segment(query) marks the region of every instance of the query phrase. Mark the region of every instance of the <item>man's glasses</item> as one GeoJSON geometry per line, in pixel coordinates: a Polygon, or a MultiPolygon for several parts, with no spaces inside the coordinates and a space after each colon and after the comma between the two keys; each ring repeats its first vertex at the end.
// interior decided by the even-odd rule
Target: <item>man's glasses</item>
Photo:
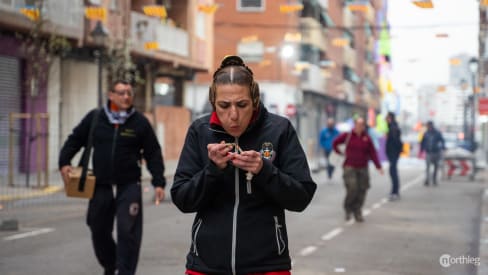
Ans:
{"type": "Polygon", "coordinates": [[[121,96],[128,95],[126,96],[132,97],[134,94],[135,93],[131,90],[114,90],[113,92],[118,95],[121,96]]]}

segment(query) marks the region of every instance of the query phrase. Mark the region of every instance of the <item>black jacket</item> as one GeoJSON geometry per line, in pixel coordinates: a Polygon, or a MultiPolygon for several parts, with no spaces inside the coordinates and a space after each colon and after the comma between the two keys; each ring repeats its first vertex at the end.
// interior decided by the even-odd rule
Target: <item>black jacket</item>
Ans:
{"type": "Polygon", "coordinates": [[[425,132],[421,141],[421,151],[425,151],[427,153],[438,153],[442,150],[445,150],[445,142],[442,135],[438,130],[434,128],[435,129],[429,130],[425,132]]]}
{"type": "Polygon", "coordinates": [[[253,124],[237,139],[227,134],[220,125],[209,125],[210,116],[206,116],[193,122],[188,131],[175,175],[171,193],[174,204],[183,212],[196,212],[191,235],[191,247],[187,257],[187,268],[196,271],[213,274],[244,274],[258,272],[289,270],[291,265],[288,249],[287,233],[284,210],[301,211],[309,204],[316,189],[316,185],[312,180],[306,158],[293,127],[287,119],[270,113],[261,105],[259,114],[253,124]],[[223,141],[237,143],[244,151],[249,150],[261,151],[264,161],[262,170],[252,178],[251,188],[248,192],[244,171],[230,165],[221,171],[208,157],[207,144],[223,141]]]}
{"type": "Polygon", "coordinates": [[[388,124],[388,126],[389,130],[388,130],[386,142],[385,147],[386,155],[390,158],[398,158],[401,153],[403,150],[403,143],[401,139],[401,131],[397,123],[393,122],[388,124]]]}
{"type": "MultiPolygon", "coordinates": [[[[93,153],[92,162],[97,184],[123,184],[140,182],[141,174],[141,161],[143,157],[146,160],[147,166],[152,175],[152,183],[155,187],[158,186],[164,187],[166,183],[164,176],[164,168],[161,148],[152,127],[147,119],[139,112],[134,112],[127,120],[124,124],[116,126],[110,123],[107,116],[103,110],[98,111],[99,118],[94,131],[93,144],[93,153]]],[[[70,165],[72,157],[87,143],[91,123],[93,116],[96,112],[92,109],[73,130],[64,144],[61,150],[58,164],[60,168],[65,165],[70,165]]]]}

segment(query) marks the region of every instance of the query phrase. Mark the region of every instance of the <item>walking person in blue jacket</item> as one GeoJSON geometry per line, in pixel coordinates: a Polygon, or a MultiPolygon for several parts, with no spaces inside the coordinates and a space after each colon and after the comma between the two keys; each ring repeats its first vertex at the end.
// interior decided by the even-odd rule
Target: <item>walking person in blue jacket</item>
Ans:
{"type": "Polygon", "coordinates": [[[440,131],[435,128],[432,121],[427,121],[427,131],[425,132],[421,141],[421,148],[420,152],[426,152],[426,178],[424,184],[426,187],[432,182],[435,187],[437,184],[437,174],[439,162],[442,156],[442,153],[445,149],[445,142],[443,137],[440,131]],[[433,164],[433,173],[431,178],[430,167],[433,164]]]}
{"type": "Polygon", "coordinates": [[[324,150],[326,161],[326,166],[328,178],[331,179],[333,175],[334,169],[335,167],[330,163],[329,158],[330,155],[333,150],[333,141],[339,134],[339,132],[336,127],[334,118],[328,118],[327,121],[327,126],[321,130],[319,139],[321,148],[324,150]]]}
{"type": "Polygon", "coordinates": [[[177,167],[171,191],[173,202],[184,213],[196,213],[191,232],[191,243],[186,262],[186,274],[193,275],[237,274],[290,275],[291,261],[289,254],[285,210],[303,211],[310,202],[316,189],[305,155],[292,124],[285,118],[269,113],[260,101],[258,84],[254,80],[253,73],[238,56],[227,56],[213,75],[213,81],[209,90],[209,99],[214,112],[193,122],[188,130],[184,146],[177,167]]]}

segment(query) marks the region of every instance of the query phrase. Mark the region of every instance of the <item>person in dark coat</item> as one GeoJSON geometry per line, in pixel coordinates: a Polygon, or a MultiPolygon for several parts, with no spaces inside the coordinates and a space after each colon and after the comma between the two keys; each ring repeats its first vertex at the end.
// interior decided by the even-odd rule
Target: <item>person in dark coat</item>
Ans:
{"type": "Polygon", "coordinates": [[[191,243],[186,262],[186,274],[193,275],[238,274],[289,275],[291,267],[285,218],[285,210],[296,211],[303,211],[310,202],[316,189],[316,185],[311,177],[307,160],[294,128],[288,119],[268,112],[260,100],[258,84],[254,80],[253,73],[238,56],[227,56],[213,75],[213,81],[209,91],[209,99],[214,112],[193,122],[188,130],[183,149],[178,162],[171,191],[172,201],[183,213],[196,213],[191,232],[191,243]]]}
{"type": "Polygon", "coordinates": [[[390,112],[386,115],[386,119],[388,126],[388,130],[386,142],[386,153],[389,163],[389,172],[391,180],[392,186],[389,198],[391,202],[392,201],[400,199],[399,188],[400,190],[400,185],[397,165],[401,153],[403,149],[403,143],[401,140],[401,131],[396,120],[394,113],[390,112]]]}
{"type": "Polygon", "coordinates": [[[445,142],[443,137],[440,131],[435,128],[432,121],[427,121],[427,130],[424,134],[421,141],[421,148],[420,153],[425,151],[426,155],[426,176],[425,180],[424,185],[427,186],[432,182],[435,187],[437,184],[437,174],[439,162],[442,156],[442,153],[445,149],[445,142]],[[433,173],[431,177],[430,168],[431,164],[433,167],[433,173]]]}
{"type": "Polygon", "coordinates": [[[155,189],[155,198],[157,202],[164,198],[164,189],[166,182],[164,175],[164,166],[161,148],[151,125],[143,114],[135,110],[133,106],[134,92],[130,83],[123,80],[116,80],[112,86],[108,94],[109,99],[103,108],[90,111],[73,130],[61,149],[58,163],[61,175],[66,183],[69,179],[69,175],[72,169],[71,160],[80,149],[87,144],[91,124],[95,115],[97,123],[93,133],[93,170],[96,180],[94,195],[89,201],[86,221],[90,229],[95,255],[105,271],[104,275],[132,275],[136,273],[142,237],[143,223],[141,179],[141,166],[143,158],[152,176],[152,184],[155,189]],[[115,220],[117,228],[117,243],[114,239],[113,233],[115,220]]]}

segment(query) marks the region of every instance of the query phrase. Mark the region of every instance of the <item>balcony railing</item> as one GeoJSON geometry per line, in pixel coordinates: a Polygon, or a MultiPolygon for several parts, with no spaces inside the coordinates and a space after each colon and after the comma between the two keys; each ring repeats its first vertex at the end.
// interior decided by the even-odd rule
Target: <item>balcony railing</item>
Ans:
{"type": "Polygon", "coordinates": [[[131,14],[131,35],[134,45],[135,50],[143,52],[148,51],[161,51],[185,57],[189,57],[189,35],[185,30],[172,26],[164,24],[157,18],[144,15],[144,14],[132,11],[131,14]],[[147,48],[148,43],[153,43],[151,44],[156,47],[152,49],[147,48]]]}
{"type": "Polygon", "coordinates": [[[354,16],[352,12],[346,6],[343,10],[343,16],[344,26],[348,27],[349,26],[353,26],[354,20],[354,16]]]}
{"type": "MultiPolygon", "coordinates": [[[[82,0],[72,0],[68,1],[64,0],[45,0],[41,11],[43,18],[52,24],[48,30],[46,31],[55,32],[60,35],[75,38],[81,37],[83,34],[83,24],[84,8],[82,0]]],[[[15,16],[13,21],[8,22],[19,27],[25,27],[28,18],[21,14],[21,8],[34,8],[33,6],[29,6],[26,0],[0,0],[0,12],[4,12],[15,16]]]]}
{"type": "Polygon", "coordinates": [[[357,56],[355,49],[351,48],[349,45],[345,45],[347,46],[344,46],[344,63],[348,65],[349,67],[354,68],[356,67],[356,54],[357,56]]]}
{"type": "Polygon", "coordinates": [[[314,91],[318,93],[325,93],[326,89],[326,80],[323,76],[323,74],[322,69],[318,66],[313,64],[309,64],[304,70],[305,70],[302,74],[300,85],[301,89],[303,90],[314,91]],[[302,76],[307,76],[305,77],[302,76]]]}
{"type": "Polygon", "coordinates": [[[325,52],[327,48],[326,47],[327,44],[325,32],[322,28],[321,24],[316,20],[310,17],[305,17],[300,19],[300,26],[302,30],[302,43],[314,45],[322,51],[325,52]]]}

